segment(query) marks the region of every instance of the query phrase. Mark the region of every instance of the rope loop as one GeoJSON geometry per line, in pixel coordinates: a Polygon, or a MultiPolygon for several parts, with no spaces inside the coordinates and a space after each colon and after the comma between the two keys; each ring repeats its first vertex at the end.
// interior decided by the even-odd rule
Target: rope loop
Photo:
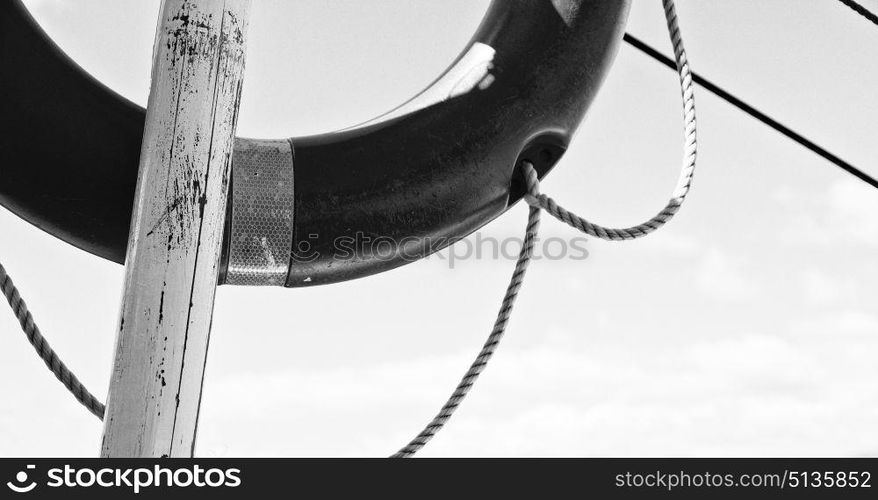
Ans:
{"type": "Polygon", "coordinates": [[[645,236],[666,224],[679,210],[689,191],[695,170],[697,146],[695,109],[692,77],[683,44],[673,0],[662,0],[670,38],[673,46],[683,102],[684,151],[681,172],[670,200],[662,210],[646,222],[627,228],[619,229],[609,228],[592,223],[558,205],[552,198],[540,193],[538,173],[530,162],[521,162],[527,184],[527,192],[524,197],[529,206],[528,224],[523,245],[492,331],[483,347],[447,401],[437,414],[417,436],[395,454],[391,458],[408,458],[414,456],[446,423],[468,393],[494,353],[505,332],[516,297],[522,285],[525,272],[531,258],[539,224],[540,212],[544,210],[557,219],[591,236],[607,240],[629,240],[645,236]]]}
{"type": "MultiPolygon", "coordinates": [[[[556,201],[547,195],[536,193],[528,193],[524,199],[529,205],[541,208],[557,219],[580,231],[593,237],[613,241],[630,240],[646,236],[669,222],[680,209],[690,189],[695,170],[697,153],[697,126],[695,110],[693,82],[688,60],[684,49],[676,12],[672,0],[664,0],[665,15],[670,36],[674,49],[677,70],[680,82],[683,107],[683,121],[684,141],[682,167],[671,198],[663,209],[650,219],[640,224],[626,228],[611,228],[592,223],[559,205],[556,201]]],[[[526,173],[534,170],[533,164],[526,162],[522,165],[526,173]]]]}
{"type": "MultiPolygon", "coordinates": [[[[527,185],[526,202],[530,205],[525,238],[492,331],[476,358],[439,412],[419,434],[395,454],[394,458],[412,457],[444,426],[469,392],[493,355],[505,332],[517,297],[533,254],[533,249],[538,232],[541,211],[545,211],[556,218],[589,235],[608,240],[628,240],[645,236],[666,224],[679,210],[690,188],[695,168],[697,147],[695,110],[692,77],[683,44],[673,0],[663,0],[664,10],[681,86],[683,102],[684,144],[683,163],[677,185],[668,204],[655,216],[642,224],[622,229],[609,228],[594,224],[560,206],[551,198],[541,193],[538,175],[532,164],[524,161],[522,165],[527,185]]],[[[106,407],[90,393],[65,365],[42,335],[26,305],[4,267],[0,263],[0,286],[30,343],[56,377],[80,403],[102,420],[106,407]]]]}

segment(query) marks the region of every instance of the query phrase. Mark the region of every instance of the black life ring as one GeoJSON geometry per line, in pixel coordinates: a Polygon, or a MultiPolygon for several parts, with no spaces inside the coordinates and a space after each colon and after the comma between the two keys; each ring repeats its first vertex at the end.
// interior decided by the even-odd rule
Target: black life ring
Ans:
{"type": "MultiPolygon", "coordinates": [[[[391,269],[456,241],[497,217],[523,195],[523,184],[514,167],[526,158],[543,177],[562,155],[610,67],[622,37],[629,6],[629,0],[494,0],[471,42],[449,69],[424,91],[395,110],[362,125],[327,134],[276,141],[237,140],[222,279],[232,283],[249,283],[225,271],[235,264],[235,238],[248,221],[236,222],[235,209],[246,189],[260,190],[259,184],[244,186],[247,158],[255,158],[253,174],[267,161],[278,176],[290,175],[289,197],[277,196],[287,206],[260,205],[267,217],[279,217],[294,257],[274,263],[287,274],[276,284],[299,286],[339,282],[391,269]],[[354,246],[359,238],[383,239],[366,251],[354,246]]],[[[144,110],[114,93],[84,72],[47,37],[19,0],[1,0],[0,19],[0,203],[32,224],[88,252],[121,263],[124,259],[145,116],[144,110]]]]}

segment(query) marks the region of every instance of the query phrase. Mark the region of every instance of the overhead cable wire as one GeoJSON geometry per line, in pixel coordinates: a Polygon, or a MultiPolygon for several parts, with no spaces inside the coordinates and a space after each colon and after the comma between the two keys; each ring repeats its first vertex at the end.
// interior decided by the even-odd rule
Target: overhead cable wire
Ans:
{"type": "MultiPolygon", "coordinates": [[[[693,81],[701,87],[790,139],[873,187],[878,189],[878,180],[856,167],[828,151],[822,147],[762,112],[695,72],[692,72],[693,81]]],[[[655,49],[629,33],[625,33],[624,38],[625,42],[666,66],[676,71],[676,65],[674,61],[655,49]]]]}
{"type": "Polygon", "coordinates": [[[870,11],[860,4],[855,1],[851,0],[838,0],[843,4],[847,6],[877,26],[878,26],[878,15],[877,15],[870,11]]]}

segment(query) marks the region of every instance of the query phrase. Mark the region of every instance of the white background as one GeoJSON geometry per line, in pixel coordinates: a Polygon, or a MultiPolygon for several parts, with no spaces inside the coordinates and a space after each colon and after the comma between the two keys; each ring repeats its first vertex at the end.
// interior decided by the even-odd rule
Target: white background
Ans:
{"type": "MultiPolygon", "coordinates": [[[[696,93],[700,136],[699,168],[690,200],[671,225],[642,241],[620,243],[589,241],[587,261],[540,261],[532,265],[504,344],[467,401],[421,455],[730,456],[878,455],[878,192],[703,91],[696,93]]],[[[470,259],[449,270],[448,261],[432,258],[385,274],[340,285],[292,290],[223,287],[218,291],[197,448],[200,456],[389,455],[421,429],[447,397],[488,334],[514,262],[470,259]]],[[[250,29],[250,46],[239,136],[284,137],[338,129],[370,118],[412,96],[439,74],[463,47],[486,9],[486,0],[256,1],[250,29]]],[[[836,1],[681,1],[678,9],[691,67],[875,176],[878,153],[878,29],[836,1]]],[[[565,158],[542,189],[595,222],[628,226],[649,217],[666,202],[677,174],[682,139],[677,81],[672,72],[624,45],[615,66],[565,158]]],[[[109,379],[123,268],[70,247],[0,209],[0,259],[16,281],[48,340],[88,387],[103,398],[109,379]]],[[[0,454],[7,456],[94,456],[98,451],[102,425],[67,393],[34,354],[10,312],[0,311],[0,454]]],[[[158,2],[137,0],[27,0],[36,18],[62,47],[94,76],[144,106],[158,2]]],[[[660,2],[637,0],[632,9],[628,31],[670,54],[660,2]]],[[[483,230],[484,236],[521,236],[527,211],[520,205],[483,230]]],[[[545,217],[542,236],[577,237],[568,227],[545,217]]],[[[876,0],[862,2],[878,12],[876,0]]]]}

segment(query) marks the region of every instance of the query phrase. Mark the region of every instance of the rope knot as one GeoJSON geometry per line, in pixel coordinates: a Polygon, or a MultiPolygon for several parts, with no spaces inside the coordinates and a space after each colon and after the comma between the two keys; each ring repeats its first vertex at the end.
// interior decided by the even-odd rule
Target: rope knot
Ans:
{"type": "Polygon", "coordinates": [[[527,190],[524,196],[524,199],[527,204],[535,208],[540,208],[540,186],[538,174],[532,163],[528,161],[524,161],[521,165],[524,172],[527,190]]]}

